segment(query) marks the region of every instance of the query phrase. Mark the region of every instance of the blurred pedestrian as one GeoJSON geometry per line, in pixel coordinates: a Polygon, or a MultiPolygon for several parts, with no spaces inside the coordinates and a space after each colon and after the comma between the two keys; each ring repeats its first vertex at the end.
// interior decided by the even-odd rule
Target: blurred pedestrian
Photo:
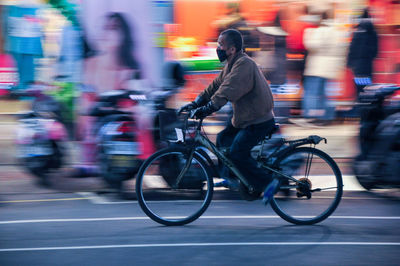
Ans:
{"type": "Polygon", "coordinates": [[[287,37],[287,47],[290,53],[294,53],[303,55],[303,60],[301,60],[299,66],[299,70],[301,73],[301,81],[304,82],[304,76],[305,64],[307,56],[307,50],[304,45],[304,33],[307,28],[313,28],[317,27],[320,19],[319,15],[313,14],[310,13],[310,8],[306,5],[304,5],[298,18],[291,26],[291,31],[290,29],[289,34],[287,37]]]}
{"type": "Polygon", "coordinates": [[[270,36],[272,36],[273,40],[273,67],[270,72],[267,73],[267,78],[270,82],[271,89],[273,92],[282,85],[286,84],[287,78],[287,60],[286,56],[287,52],[287,45],[286,38],[288,33],[283,30],[281,23],[282,11],[280,10],[277,14],[272,25],[267,27],[258,27],[257,29],[261,32],[270,36]]]}
{"type": "Polygon", "coordinates": [[[357,91],[357,100],[361,91],[362,92],[364,87],[372,83],[372,66],[374,58],[377,56],[378,50],[378,37],[371,18],[369,14],[368,8],[365,8],[355,29],[350,46],[347,61],[347,65],[352,71],[354,75],[354,81],[357,91]]]}
{"type": "Polygon", "coordinates": [[[340,31],[337,30],[332,21],[328,19],[328,13],[323,11],[318,28],[309,28],[305,30],[304,37],[304,44],[308,54],[304,74],[304,81],[303,86],[304,90],[303,101],[303,115],[305,118],[312,119],[317,123],[326,124],[334,118],[334,107],[329,105],[327,94],[327,82],[338,78],[341,70],[345,67],[345,48],[342,41],[340,31]]]}

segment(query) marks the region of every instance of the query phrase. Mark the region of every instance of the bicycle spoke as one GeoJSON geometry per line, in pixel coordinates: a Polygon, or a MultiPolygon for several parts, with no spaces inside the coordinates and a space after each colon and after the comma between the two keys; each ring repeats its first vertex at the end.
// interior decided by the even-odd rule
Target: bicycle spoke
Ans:
{"type": "Polygon", "coordinates": [[[337,189],[339,187],[329,187],[327,188],[320,188],[312,189],[311,192],[318,192],[322,191],[327,190],[337,189]]]}
{"type": "Polygon", "coordinates": [[[296,180],[288,179],[282,179],[280,189],[285,196],[280,193],[271,201],[271,205],[275,212],[284,219],[292,223],[299,224],[312,224],[326,219],[336,208],[340,200],[342,193],[342,181],[340,171],[334,161],[327,155],[321,151],[311,147],[299,147],[285,154],[283,158],[278,158],[274,166],[278,169],[282,169],[282,172],[296,180]],[[313,192],[318,192],[318,197],[313,196],[313,192]]]}
{"type": "Polygon", "coordinates": [[[206,209],[211,201],[212,195],[213,183],[207,169],[208,166],[202,158],[196,154],[192,156],[185,156],[185,148],[172,147],[158,152],[145,161],[138,174],[136,187],[139,203],[142,208],[149,217],[158,222],[167,225],[180,225],[188,223],[198,218],[206,209]]]}
{"type": "Polygon", "coordinates": [[[306,165],[306,169],[305,178],[308,178],[311,166],[313,154],[311,153],[309,153],[308,153],[306,165]],[[311,160],[310,158],[310,154],[311,154],[311,160]]]}

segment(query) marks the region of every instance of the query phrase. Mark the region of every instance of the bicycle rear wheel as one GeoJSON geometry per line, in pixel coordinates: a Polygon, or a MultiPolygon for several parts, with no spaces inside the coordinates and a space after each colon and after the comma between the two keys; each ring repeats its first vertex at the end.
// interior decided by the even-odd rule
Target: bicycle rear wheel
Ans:
{"type": "Polygon", "coordinates": [[[288,222],[300,225],[308,225],[317,223],[322,221],[332,214],[337,207],[342,197],[343,189],[342,175],[337,165],[333,159],[325,153],[315,148],[307,147],[299,147],[288,152],[277,158],[274,164],[275,169],[280,169],[281,172],[296,179],[297,181],[290,180],[282,176],[275,174],[280,180],[280,190],[285,193],[278,192],[271,201],[271,206],[276,213],[282,218],[288,222]]]}
{"type": "Polygon", "coordinates": [[[202,215],[209,205],[211,201],[213,193],[213,181],[210,175],[209,166],[199,153],[195,152],[192,161],[188,162],[189,153],[188,149],[181,147],[170,147],[161,150],[149,157],[142,165],[136,179],[136,192],[139,203],[142,209],[152,220],[165,225],[183,225],[192,222],[202,215]],[[186,165],[190,167],[182,174],[182,178],[178,182],[178,177],[186,165]]]}

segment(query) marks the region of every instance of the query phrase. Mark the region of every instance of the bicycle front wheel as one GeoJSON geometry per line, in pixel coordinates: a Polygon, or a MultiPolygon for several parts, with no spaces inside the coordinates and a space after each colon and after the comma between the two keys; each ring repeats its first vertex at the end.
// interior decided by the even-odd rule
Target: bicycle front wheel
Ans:
{"type": "Polygon", "coordinates": [[[211,201],[213,192],[213,182],[209,166],[201,155],[196,152],[189,163],[189,152],[186,148],[177,146],[166,148],[157,152],[148,158],[142,165],[136,179],[136,192],[139,203],[142,209],[152,220],[165,225],[183,225],[192,222],[202,215],[209,205],[211,201]]]}
{"type": "Polygon", "coordinates": [[[271,206],[278,215],[285,220],[291,223],[302,225],[308,225],[317,223],[322,221],[332,214],[337,207],[341,199],[343,191],[343,185],[341,172],[334,160],[324,152],[315,148],[307,147],[299,147],[288,152],[277,158],[274,164],[274,169],[279,169],[282,173],[295,179],[295,180],[288,179],[278,174],[274,175],[280,179],[280,192],[276,193],[274,197],[271,201],[271,206]]]}

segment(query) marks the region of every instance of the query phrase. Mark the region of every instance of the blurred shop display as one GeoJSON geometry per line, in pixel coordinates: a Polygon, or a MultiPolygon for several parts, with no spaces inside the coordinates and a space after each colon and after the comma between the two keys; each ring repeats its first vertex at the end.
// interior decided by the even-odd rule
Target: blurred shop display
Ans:
{"type": "Polygon", "coordinates": [[[34,62],[35,58],[41,57],[43,54],[42,41],[42,30],[39,17],[38,16],[38,6],[5,6],[2,10],[2,14],[5,19],[3,21],[6,32],[4,50],[13,56],[18,68],[19,79],[18,88],[23,89],[31,82],[35,80],[35,67],[34,62]]]}
{"type": "MultiPolygon", "coordinates": [[[[251,0],[223,1],[175,0],[174,5],[174,30],[166,33],[169,40],[167,49],[173,50],[169,53],[184,64],[190,72],[186,75],[188,81],[180,97],[180,101],[190,101],[201,90],[214,79],[221,67],[215,54],[216,42],[219,32],[228,27],[236,28],[242,32],[244,36],[253,36],[247,44],[245,39],[246,52],[252,56],[259,64],[271,82],[277,108],[281,114],[289,116],[302,114],[301,102],[303,97],[303,72],[306,59],[306,52],[303,41],[304,32],[307,28],[315,27],[319,16],[323,12],[328,12],[332,18],[332,25],[340,34],[340,44],[343,54],[347,54],[347,48],[350,42],[353,28],[364,7],[369,6],[371,10],[371,15],[375,21],[380,40],[378,57],[374,62],[373,82],[387,82],[394,81],[397,77],[396,64],[399,60],[398,48],[395,44],[399,37],[398,27],[400,14],[399,1],[382,0],[348,1],[301,1],[251,0]],[[285,73],[286,67],[286,77],[278,76],[276,72],[272,75],[277,54],[281,55],[281,60],[277,69],[282,66],[281,73],[285,73]],[[276,27],[276,18],[279,10],[280,27],[276,27]]],[[[335,109],[335,116],[352,116],[351,110],[356,99],[356,89],[354,85],[352,73],[349,69],[343,68],[338,74],[336,78],[328,81],[326,92],[335,109]]]]}
{"type": "MultiPolygon", "coordinates": [[[[8,87],[7,91],[14,89],[26,89],[30,83],[39,81],[44,82],[51,83],[56,75],[72,76],[72,74],[61,70],[57,72],[57,64],[62,58],[67,63],[69,54],[63,54],[63,57],[60,56],[61,47],[60,42],[62,29],[66,26],[71,25],[76,28],[78,24],[76,17],[78,1],[72,0],[25,0],[17,1],[7,0],[2,2],[0,27],[2,28],[0,42],[2,48],[0,53],[4,59],[1,64],[6,66],[6,70],[2,70],[3,74],[0,83],[8,87]],[[17,74],[9,75],[10,70],[14,65],[17,70],[17,74]],[[10,87],[10,79],[13,80],[10,87]]],[[[67,68],[75,70],[75,82],[81,81],[77,76],[79,68],[74,65],[69,65],[67,68]]],[[[68,43],[74,39],[69,35],[68,43]]]]}
{"type": "Polygon", "coordinates": [[[16,66],[16,64],[12,56],[7,54],[1,54],[0,52],[0,97],[9,95],[10,90],[18,85],[18,70],[16,66]]]}

